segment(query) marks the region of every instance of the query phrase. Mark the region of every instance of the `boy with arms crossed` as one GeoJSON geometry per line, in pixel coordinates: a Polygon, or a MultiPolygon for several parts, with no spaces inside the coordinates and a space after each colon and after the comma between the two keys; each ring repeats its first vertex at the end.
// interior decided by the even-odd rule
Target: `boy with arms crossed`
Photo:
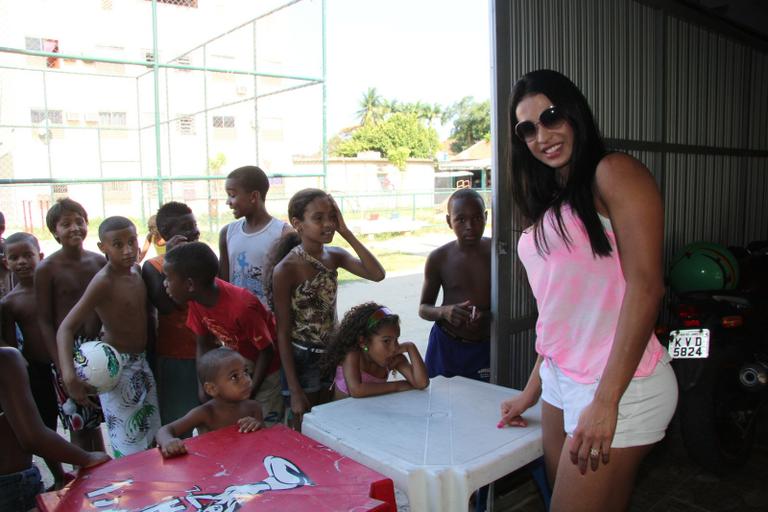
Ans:
{"type": "MultiPolygon", "coordinates": [[[[80,204],[68,198],[61,198],[46,213],[46,225],[62,248],[43,260],[36,268],[34,279],[35,293],[38,304],[38,318],[42,339],[55,366],[59,414],[65,429],[69,430],[72,442],[89,451],[104,451],[104,446],[99,427],[103,418],[100,409],[89,403],[81,405],[67,397],[61,377],[56,340],[56,332],[65,317],[82,296],[94,275],[107,263],[103,256],[84,249],[82,245],[87,234],[88,220],[87,213],[80,204]]],[[[74,336],[81,340],[91,340],[100,338],[101,322],[97,314],[93,312],[84,318],[74,336]]]]}
{"type": "Polygon", "coordinates": [[[205,392],[212,399],[189,411],[184,417],[162,427],[156,436],[158,446],[165,458],[185,454],[186,449],[180,435],[196,429],[201,434],[237,424],[241,433],[252,432],[263,427],[261,406],[258,401],[250,399],[253,386],[251,378],[251,364],[238,352],[221,346],[206,353],[201,358],[199,364],[199,380],[205,392]]]}
{"type": "Polygon", "coordinates": [[[72,399],[81,404],[89,403],[88,395],[95,391],[76,375],[72,357],[74,346],[74,333],[94,311],[102,321],[104,328],[103,340],[111,345],[121,354],[122,368],[119,381],[114,389],[99,394],[114,454],[118,457],[142,451],[150,447],[160,424],[155,382],[144,353],[147,342],[147,292],[136,260],[139,248],[135,226],[129,219],[115,216],[105,219],[99,227],[99,249],[107,255],[109,261],[94,277],[81,298],[62,322],[57,334],[59,361],[64,382],[72,399]]]}
{"type": "MultiPolygon", "coordinates": [[[[197,355],[198,365],[203,354],[222,345],[235,350],[253,364],[253,398],[261,403],[265,423],[270,426],[281,420],[284,409],[279,376],[280,361],[275,348],[275,330],[274,317],[253,294],[215,277],[219,266],[216,256],[208,246],[200,242],[193,242],[177,246],[166,254],[164,267],[166,290],[176,302],[188,304],[189,310],[187,325],[197,336],[197,355]]],[[[205,401],[205,397],[201,395],[201,402],[205,401]]]]}
{"type": "MultiPolygon", "coordinates": [[[[158,397],[162,424],[167,424],[183,416],[190,410],[199,404],[197,392],[196,349],[196,336],[186,325],[187,313],[187,304],[177,304],[167,295],[164,284],[165,276],[163,269],[165,253],[145,261],[142,270],[142,276],[146,285],[150,302],[157,309],[157,331],[154,351],[156,358],[154,365],[158,388],[158,397]]],[[[187,205],[179,202],[169,202],[160,207],[156,216],[157,230],[165,241],[168,250],[180,244],[197,241],[200,235],[193,212],[187,205]]]]}
{"type": "Polygon", "coordinates": [[[487,217],[484,201],[478,193],[471,189],[459,189],[452,194],[448,202],[447,222],[456,235],[456,241],[452,241],[433,251],[427,258],[419,314],[424,320],[436,321],[430,333],[425,360],[430,378],[440,375],[452,377],[457,375],[488,382],[490,378],[490,271],[491,239],[483,236],[487,217]],[[441,287],[443,291],[443,305],[434,306],[441,287]]]}
{"type": "Polygon", "coordinates": [[[269,308],[262,284],[262,269],[266,261],[269,250],[284,232],[293,230],[289,224],[273,217],[268,213],[265,206],[266,196],[269,189],[269,180],[263,170],[255,166],[245,166],[232,171],[227,177],[225,184],[227,196],[226,202],[237,220],[225,226],[220,232],[219,243],[220,260],[219,267],[219,277],[237,286],[247,289],[256,295],[265,307],[269,308]]]}
{"type": "Polygon", "coordinates": [[[10,347],[0,347],[0,454],[0,510],[13,512],[26,511],[35,507],[35,496],[42,491],[42,482],[40,472],[32,463],[32,453],[37,454],[48,460],[64,462],[82,467],[89,467],[108,461],[109,457],[104,452],[87,452],[64,439],[44,425],[34,405],[24,359],[17,349],[10,347]]]}
{"type": "MultiPolygon", "coordinates": [[[[6,240],[5,261],[19,283],[5,296],[0,304],[2,312],[2,337],[6,344],[20,349],[28,363],[27,369],[33,398],[43,422],[47,428],[56,431],[58,413],[57,400],[52,378],[51,368],[52,360],[43,342],[37,316],[37,302],[35,296],[33,282],[35,269],[43,257],[38,241],[33,235],[26,233],[15,233],[6,240]]],[[[64,483],[65,475],[61,464],[54,460],[46,460],[46,464],[49,468],[54,479],[54,488],[60,488],[64,483]]]]}

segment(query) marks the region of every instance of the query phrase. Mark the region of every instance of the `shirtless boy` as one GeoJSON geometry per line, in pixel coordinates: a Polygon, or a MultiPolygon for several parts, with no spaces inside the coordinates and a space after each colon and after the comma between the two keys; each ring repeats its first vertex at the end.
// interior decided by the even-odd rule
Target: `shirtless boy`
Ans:
{"type": "Polygon", "coordinates": [[[435,322],[430,334],[425,360],[430,378],[440,375],[452,377],[457,375],[488,382],[490,378],[490,273],[491,239],[483,236],[487,217],[484,201],[478,193],[471,189],[460,189],[453,193],[448,202],[447,222],[456,235],[456,240],[448,243],[435,250],[428,256],[425,266],[425,276],[419,310],[420,317],[435,322]],[[434,306],[441,287],[443,291],[443,302],[441,306],[434,306]]]}
{"type": "MultiPolygon", "coordinates": [[[[9,269],[14,275],[18,283],[9,294],[3,297],[0,307],[2,311],[2,338],[9,345],[20,349],[28,363],[27,369],[33,398],[43,422],[47,428],[56,431],[58,412],[56,394],[53,384],[51,368],[52,360],[44,344],[40,330],[37,314],[37,302],[35,296],[33,282],[35,269],[43,257],[38,240],[32,234],[20,232],[7,237],[6,244],[5,261],[9,269]]],[[[45,460],[54,478],[54,488],[60,488],[64,483],[65,474],[60,463],[54,460],[45,460]]]]}
{"type": "MultiPolygon", "coordinates": [[[[99,427],[103,418],[99,409],[90,405],[82,407],[66,396],[63,384],[60,380],[61,375],[56,344],[56,332],[64,318],[81,297],[92,278],[107,262],[103,256],[84,249],[82,245],[87,234],[88,218],[86,211],[80,204],[68,198],[58,200],[47,212],[46,225],[62,248],[43,260],[36,269],[34,279],[35,293],[38,304],[38,318],[43,342],[55,366],[59,379],[57,393],[59,401],[59,414],[65,429],[69,430],[72,442],[88,451],[105,450],[99,427]]],[[[73,334],[82,341],[98,339],[102,323],[94,312],[83,320],[81,327],[73,334]]]]}
{"type": "Polygon", "coordinates": [[[207,352],[201,356],[198,365],[198,375],[205,392],[212,399],[194,408],[181,418],[161,428],[157,435],[157,445],[166,458],[186,453],[186,449],[180,436],[196,428],[200,434],[237,424],[241,433],[254,431],[263,428],[261,404],[257,401],[250,398],[253,386],[251,376],[252,368],[250,362],[237,352],[229,348],[221,347],[207,352]]]}
{"type": "Polygon", "coordinates": [[[87,452],[65,440],[54,431],[45,427],[34,405],[24,359],[17,349],[9,347],[0,347],[0,454],[0,511],[25,511],[35,508],[35,496],[43,490],[40,472],[32,463],[32,453],[37,454],[48,460],[64,462],[82,467],[89,467],[110,460],[104,452],[87,452]]]}
{"type": "Polygon", "coordinates": [[[120,378],[115,388],[99,395],[114,454],[118,457],[142,451],[150,447],[160,424],[156,386],[144,353],[147,342],[147,292],[136,260],[139,248],[135,225],[128,219],[116,216],[105,219],[99,227],[99,249],[107,256],[108,262],[93,278],[82,297],[61,323],[56,337],[62,377],[70,397],[81,405],[87,405],[95,391],[76,375],[72,358],[76,331],[95,312],[102,321],[104,333],[103,340],[119,351],[122,361],[120,378]]]}

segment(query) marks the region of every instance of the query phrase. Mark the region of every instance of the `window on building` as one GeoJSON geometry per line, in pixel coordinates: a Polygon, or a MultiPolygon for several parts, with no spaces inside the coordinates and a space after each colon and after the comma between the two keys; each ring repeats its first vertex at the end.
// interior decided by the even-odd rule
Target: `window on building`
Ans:
{"type": "MultiPolygon", "coordinates": [[[[179,6],[185,7],[196,8],[198,7],[198,0],[157,0],[157,3],[161,3],[179,6]]],[[[150,1],[152,0],[145,0],[150,1]]]]}
{"type": "MultiPolygon", "coordinates": [[[[27,50],[38,51],[43,51],[53,53],[59,53],[59,45],[58,40],[54,39],[31,37],[25,37],[25,47],[27,50]]],[[[58,68],[60,59],[56,57],[46,57],[46,67],[51,68],[58,68]]]]}
{"type": "Polygon", "coordinates": [[[212,126],[215,128],[235,128],[235,120],[234,116],[212,116],[212,126]]]}
{"type": "MultiPolygon", "coordinates": [[[[179,57],[175,60],[176,65],[177,64],[186,66],[190,66],[192,65],[190,57],[187,55],[179,57]]],[[[177,71],[187,72],[190,70],[182,69],[177,69],[177,71]]]]}
{"type": "Polygon", "coordinates": [[[104,183],[103,187],[106,192],[111,193],[127,193],[131,191],[131,183],[122,181],[113,181],[111,182],[104,183]]]}
{"type": "Polygon", "coordinates": [[[50,124],[63,124],[63,111],[59,110],[31,109],[30,113],[31,117],[31,122],[34,124],[40,124],[44,123],[47,117],[50,124]]]}
{"type": "Polygon", "coordinates": [[[177,119],[177,129],[179,133],[187,135],[195,135],[195,124],[193,116],[182,116],[177,119]]]}
{"type": "Polygon", "coordinates": [[[127,125],[127,114],[124,112],[99,112],[99,124],[103,126],[107,126],[124,127],[127,125]]]}

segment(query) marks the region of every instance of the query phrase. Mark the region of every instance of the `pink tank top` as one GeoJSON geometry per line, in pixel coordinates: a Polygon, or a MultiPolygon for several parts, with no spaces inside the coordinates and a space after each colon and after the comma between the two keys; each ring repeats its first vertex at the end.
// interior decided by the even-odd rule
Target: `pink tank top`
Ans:
{"type": "MultiPolygon", "coordinates": [[[[341,365],[337,366],[334,383],[335,387],[345,394],[349,395],[349,391],[343,373],[343,369],[341,365]]],[[[361,372],[361,381],[364,383],[383,383],[387,382],[387,378],[380,378],[362,371],[361,372]]]]}
{"type": "MultiPolygon", "coordinates": [[[[594,257],[585,227],[569,206],[562,206],[562,221],[571,239],[570,248],[560,237],[556,229],[556,219],[551,210],[546,213],[542,223],[550,254],[539,255],[536,249],[532,227],[523,232],[518,244],[518,254],[527,272],[530,285],[537,302],[539,314],[536,326],[536,350],[539,355],[553,360],[566,376],[580,383],[595,383],[603,373],[613,343],[626,285],[613,232],[608,219],[604,219],[608,239],[613,249],[609,257],[594,257]]],[[[652,373],[664,349],[652,333],[634,376],[643,377],[652,373]]]]}

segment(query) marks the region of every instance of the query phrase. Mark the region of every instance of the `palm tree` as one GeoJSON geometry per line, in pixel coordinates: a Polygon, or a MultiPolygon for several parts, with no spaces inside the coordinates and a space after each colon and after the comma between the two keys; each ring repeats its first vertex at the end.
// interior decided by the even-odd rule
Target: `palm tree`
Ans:
{"type": "Polygon", "coordinates": [[[369,87],[367,91],[364,92],[359,103],[360,108],[357,112],[361,125],[365,125],[369,123],[377,123],[382,117],[382,109],[384,102],[382,98],[377,92],[375,87],[369,87]]]}
{"type": "Polygon", "coordinates": [[[431,104],[433,105],[426,104],[424,111],[424,117],[427,121],[429,127],[432,127],[433,121],[442,117],[444,112],[443,107],[437,103],[431,104]]]}

